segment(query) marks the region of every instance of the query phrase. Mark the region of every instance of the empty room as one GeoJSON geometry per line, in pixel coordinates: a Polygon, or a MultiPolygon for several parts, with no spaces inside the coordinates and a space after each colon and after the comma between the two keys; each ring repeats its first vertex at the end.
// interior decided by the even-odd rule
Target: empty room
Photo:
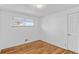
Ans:
{"type": "Polygon", "coordinates": [[[0,4],[0,54],[78,54],[79,52],[79,4],[0,4]]]}

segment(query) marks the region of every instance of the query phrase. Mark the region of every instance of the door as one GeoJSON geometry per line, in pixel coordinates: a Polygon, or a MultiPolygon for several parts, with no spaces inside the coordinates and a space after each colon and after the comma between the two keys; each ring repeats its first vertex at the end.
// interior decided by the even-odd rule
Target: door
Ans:
{"type": "Polygon", "coordinates": [[[68,34],[67,45],[69,50],[79,53],[79,13],[76,13],[68,15],[68,34]]]}

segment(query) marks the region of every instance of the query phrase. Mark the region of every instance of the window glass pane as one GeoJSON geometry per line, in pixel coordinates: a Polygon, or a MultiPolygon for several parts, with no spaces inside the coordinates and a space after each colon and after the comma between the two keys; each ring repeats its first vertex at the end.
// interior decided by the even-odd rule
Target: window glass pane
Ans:
{"type": "Polygon", "coordinates": [[[22,26],[33,26],[34,25],[33,20],[29,19],[23,19],[21,20],[19,25],[22,26]]]}
{"type": "Polygon", "coordinates": [[[18,17],[14,17],[13,22],[13,26],[34,26],[34,24],[33,19],[30,19],[18,17]]]}

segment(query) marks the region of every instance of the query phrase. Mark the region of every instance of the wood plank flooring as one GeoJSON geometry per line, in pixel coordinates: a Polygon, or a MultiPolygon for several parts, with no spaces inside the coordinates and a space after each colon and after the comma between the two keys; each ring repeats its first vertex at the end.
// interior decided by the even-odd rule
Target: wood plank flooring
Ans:
{"type": "Polygon", "coordinates": [[[75,52],[61,48],[56,46],[43,41],[39,40],[37,41],[35,41],[30,43],[24,44],[17,46],[9,48],[3,49],[2,48],[1,54],[77,54],[75,52]]]}

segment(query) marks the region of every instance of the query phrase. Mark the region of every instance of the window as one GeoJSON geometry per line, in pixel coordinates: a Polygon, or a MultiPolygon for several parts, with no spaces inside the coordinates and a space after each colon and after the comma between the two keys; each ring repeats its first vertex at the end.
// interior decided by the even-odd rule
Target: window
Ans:
{"type": "Polygon", "coordinates": [[[33,26],[34,24],[32,20],[30,19],[21,19],[23,20],[19,21],[19,26],[33,26]]]}
{"type": "Polygon", "coordinates": [[[16,26],[34,26],[34,23],[32,19],[23,18],[19,17],[14,17],[13,20],[13,25],[16,26]]]}

